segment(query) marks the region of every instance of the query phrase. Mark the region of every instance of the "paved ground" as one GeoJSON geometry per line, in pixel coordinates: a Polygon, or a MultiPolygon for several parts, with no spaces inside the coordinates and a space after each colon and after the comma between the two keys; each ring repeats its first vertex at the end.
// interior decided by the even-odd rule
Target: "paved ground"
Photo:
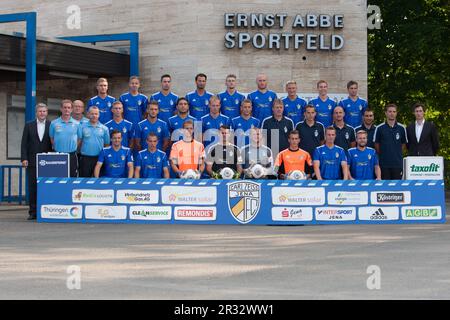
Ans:
{"type": "Polygon", "coordinates": [[[450,298],[450,224],[436,225],[334,226],[314,226],[292,227],[144,225],[91,225],[41,224],[25,221],[26,211],[0,211],[0,299],[216,299],[371,299],[450,298]],[[69,290],[66,285],[68,276],[67,268],[72,265],[81,267],[81,290],[69,290]],[[380,290],[367,289],[367,268],[372,265],[379,266],[381,273],[380,290]]]}

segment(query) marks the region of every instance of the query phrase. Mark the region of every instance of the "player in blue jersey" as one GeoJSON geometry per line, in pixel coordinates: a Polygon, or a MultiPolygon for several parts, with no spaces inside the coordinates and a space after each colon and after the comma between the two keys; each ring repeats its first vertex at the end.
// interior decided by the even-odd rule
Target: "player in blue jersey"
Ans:
{"type": "Polygon", "coordinates": [[[291,118],[295,125],[304,120],[304,114],[307,103],[304,99],[298,97],[297,92],[297,84],[295,80],[291,80],[286,83],[286,91],[288,94],[288,96],[282,99],[284,106],[284,116],[291,118]]]}
{"type": "Polygon", "coordinates": [[[335,145],[334,143],[336,136],[336,131],[334,127],[327,127],[325,133],[325,144],[316,148],[314,152],[313,161],[314,170],[317,180],[337,180],[339,179],[348,180],[348,171],[347,158],[344,149],[335,145]]]}
{"type": "Polygon", "coordinates": [[[129,92],[122,94],[119,99],[123,106],[123,117],[130,122],[135,126],[141,121],[143,120],[143,116],[146,110],[148,102],[148,98],[144,95],[139,93],[140,83],[140,79],[136,76],[132,76],[129,80],[129,92]]]}
{"type": "Polygon", "coordinates": [[[167,123],[157,118],[158,112],[158,104],[156,101],[152,101],[148,104],[147,111],[147,119],[140,121],[135,130],[135,137],[138,150],[143,150],[147,149],[147,144],[146,140],[149,133],[151,132],[155,133],[158,137],[158,144],[157,148],[165,152],[167,151],[169,145],[170,139],[170,134],[167,123]]]}
{"type": "Polygon", "coordinates": [[[372,180],[376,177],[376,180],[381,180],[381,171],[378,160],[378,157],[375,149],[367,147],[368,138],[368,134],[365,130],[361,130],[356,133],[357,147],[348,149],[348,155],[349,179],[364,180],[372,180]]]}
{"type": "Polygon", "coordinates": [[[209,109],[210,107],[210,113],[206,115],[201,118],[202,124],[203,142],[205,149],[208,145],[219,142],[220,137],[219,132],[220,127],[224,125],[230,128],[231,122],[230,118],[220,113],[221,108],[220,99],[217,95],[210,98],[209,109]]]}
{"type": "Polygon", "coordinates": [[[240,116],[240,107],[242,102],[245,98],[245,96],[236,90],[236,84],[237,76],[232,74],[227,75],[225,83],[227,88],[226,90],[218,94],[220,99],[221,109],[221,113],[231,119],[240,116]]]}
{"type": "Polygon", "coordinates": [[[197,90],[190,92],[185,96],[189,104],[190,115],[198,120],[200,120],[202,116],[207,115],[208,111],[209,100],[213,94],[205,90],[206,85],[207,77],[204,73],[200,73],[196,75],[195,79],[197,90]]]}
{"type": "Polygon", "coordinates": [[[246,145],[250,143],[250,130],[253,128],[260,128],[261,122],[260,120],[252,116],[252,102],[248,99],[244,99],[241,104],[241,115],[232,119],[231,122],[231,127],[233,131],[235,139],[235,145],[241,148],[246,145]]]}
{"type": "Polygon", "coordinates": [[[110,133],[115,130],[122,132],[122,145],[131,149],[133,149],[134,142],[135,126],[129,121],[123,118],[123,104],[119,101],[115,101],[112,107],[113,119],[107,122],[105,125],[108,129],[110,133]]]}
{"type": "Polygon", "coordinates": [[[107,94],[108,88],[108,82],[106,78],[98,78],[96,87],[98,94],[94,97],[89,100],[87,107],[87,111],[89,111],[89,108],[94,105],[98,107],[100,112],[100,116],[99,121],[103,124],[107,122],[112,119],[112,114],[111,109],[113,102],[117,100],[113,97],[107,94]]]}
{"type": "Polygon", "coordinates": [[[263,74],[259,74],[256,79],[256,83],[258,88],[256,91],[250,93],[247,98],[251,100],[253,108],[253,116],[258,119],[262,122],[266,118],[272,116],[272,109],[274,100],[277,98],[277,94],[272,91],[267,89],[267,84],[268,80],[267,75],[263,74]]]}
{"type": "Polygon", "coordinates": [[[332,117],[334,109],[336,106],[336,102],[328,97],[328,84],[325,80],[321,80],[317,83],[317,87],[319,95],[316,99],[312,99],[309,103],[315,107],[317,113],[316,117],[316,121],[317,121],[323,124],[325,128],[332,125],[333,120],[332,117]]]}
{"type": "Polygon", "coordinates": [[[345,114],[344,122],[355,128],[361,125],[364,112],[367,108],[368,105],[366,100],[362,99],[358,97],[358,83],[355,81],[349,81],[347,84],[347,89],[349,94],[348,98],[340,101],[338,105],[344,108],[345,114]]]}
{"type": "Polygon", "coordinates": [[[161,76],[161,91],[155,93],[151,95],[150,100],[158,102],[159,108],[158,118],[168,123],[168,119],[175,114],[176,106],[179,97],[175,94],[171,92],[171,77],[168,73],[161,76]]]}
{"type": "Polygon", "coordinates": [[[189,105],[187,99],[182,97],[177,100],[177,114],[169,119],[168,124],[169,130],[171,134],[171,142],[173,143],[182,139],[182,129],[183,125],[186,120],[190,120],[194,122],[197,120],[189,114],[189,105]]]}
{"type": "Polygon", "coordinates": [[[133,157],[130,149],[122,146],[122,136],[121,132],[115,130],[111,134],[111,146],[102,149],[99,155],[97,163],[95,167],[94,175],[97,179],[100,175],[100,171],[103,166],[104,168],[104,172],[103,176],[113,178],[132,178],[134,173],[133,157]]]}
{"type": "Polygon", "coordinates": [[[135,161],[135,178],[169,178],[169,164],[166,153],[161,150],[157,149],[158,141],[158,137],[155,133],[151,132],[146,139],[148,148],[139,152],[135,161]]]}

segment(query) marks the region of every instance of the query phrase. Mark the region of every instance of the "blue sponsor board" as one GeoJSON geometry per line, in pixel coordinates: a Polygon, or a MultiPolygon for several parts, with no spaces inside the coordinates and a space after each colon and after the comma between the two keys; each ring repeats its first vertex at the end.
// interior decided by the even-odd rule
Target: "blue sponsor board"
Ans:
{"type": "Polygon", "coordinates": [[[40,153],[36,155],[37,177],[70,177],[69,167],[70,169],[70,163],[69,154],[65,153],[40,153]]]}
{"type": "Polygon", "coordinates": [[[445,223],[445,198],[443,181],[430,180],[372,181],[318,181],[230,180],[135,179],[83,178],[39,178],[38,183],[38,222],[101,223],[203,224],[297,225],[302,224],[392,224],[415,223],[445,223]]]}

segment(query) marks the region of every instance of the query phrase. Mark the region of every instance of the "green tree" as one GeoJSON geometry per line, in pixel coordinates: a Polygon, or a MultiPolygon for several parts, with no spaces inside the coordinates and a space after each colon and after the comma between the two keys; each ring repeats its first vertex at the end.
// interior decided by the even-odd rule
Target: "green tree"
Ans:
{"type": "Polygon", "coordinates": [[[450,161],[450,95],[449,88],[450,66],[450,36],[449,1],[427,0],[382,0],[369,2],[380,7],[381,13],[381,29],[369,30],[368,39],[368,60],[369,70],[368,74],[369,104],[376,110],[377,120],[382,121],[384,114],[382,108],[391,101],[399,106],[399,121],[407,124],[414,119],[411,110],[412,104],[417,101],[425,103],[428,108],[426,117],[435,123],[439,129],[441,144],[440,154],[450,161]]]}

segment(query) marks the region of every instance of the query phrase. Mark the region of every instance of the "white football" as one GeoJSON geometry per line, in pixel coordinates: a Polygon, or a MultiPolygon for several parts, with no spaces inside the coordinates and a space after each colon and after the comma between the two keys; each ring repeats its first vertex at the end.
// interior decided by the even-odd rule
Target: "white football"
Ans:
{"type": "Polygon", "coordinates": [[[196,172],[196,171],[192,169],[189,169],[184,172],[183,173],[180,177],[183,179],[198,179],[200,178],[200,174],[196,172]]]}
{"type": "Polygon", "coordinates": [[[305,173],[303,171],[299,170],[294,170],[290,172],[289,172],[286,177],[287,180],[305,180],[307,177],[305,173]]]}
{"type": "Polygon", "coordinates": [[[266,170],[263,166],[259,164],[254,164],[256,165],[252,165],[249,171],[251,175],[252,178],[259,179],[265,176],[266,174],[266,170]]]}
{"type": "Polygon", "coordinates": [[[234,175],[235,175],[235,171],[232,169],[228,167],[224,167],[226,168],[221,169],[219,173],[222,179],[227,179],[225,180],[233,179],[234,175]]]}

